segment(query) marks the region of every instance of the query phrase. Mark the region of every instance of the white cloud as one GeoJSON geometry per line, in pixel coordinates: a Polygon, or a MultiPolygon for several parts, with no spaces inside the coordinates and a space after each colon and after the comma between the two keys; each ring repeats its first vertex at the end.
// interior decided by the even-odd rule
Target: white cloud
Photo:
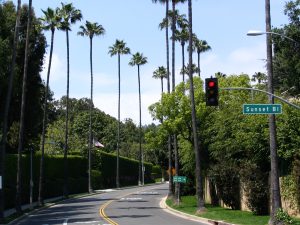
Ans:
{"type": "Polygon", "coordinates": [[[245,73],[251,76],[256,72],[265,71],[265,63],[263,59],[266,58],[265,53],[265,44],[263,43],[256,44],[258,45],[247,47],[242,47],[234,50],[227,55],[222,61],[220,57],[212,52],[208,53],[203,56],[201,63],[201,68],[202,74],[206,77],[212,76],[217,72],[221,72],[229,75],[232,74],[238,74],[245,73]]]}
{"type": "MultiPolygon", "coordinates": [[[[58,54],[53,53],[52,56],[51,68],[50,75],[50,82],[53,83],[60,81],[61,79],[65,77],[66,71],[66,67],[64,67],[64,63],[65,64],[64,60],[60,58],[58,54]]],[[[45,58],[43,70],[41,73],[42,78],[46,83],[48,67],[49,63],[49,54],[47,54],[45,58]]]]}

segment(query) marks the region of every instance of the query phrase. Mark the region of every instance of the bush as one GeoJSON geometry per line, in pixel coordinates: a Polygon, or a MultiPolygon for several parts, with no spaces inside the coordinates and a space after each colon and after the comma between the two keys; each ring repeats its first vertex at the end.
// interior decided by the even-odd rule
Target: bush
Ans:
{"type": "Polygon", "coordinates": [[[212,181],[216,184],[217,189],[218,197],[223,200],[224,204],[235,210],[236,210],[241,208],[240,201],[240,181],[238,168],[231,164],[227,163],[218,163],[220,164],[215,164],[209,172],[209,176],[212,181]]]}
{"type": "Polygon", "coordinates": [[[253,164],[247,163],[248,164],[244,164],[243,170],[241,172],[241,176],[244,187],[245,194],[247,198],[247,205],[255,215],[267,215],[269,212],[269,193],[268,176],[268,172],[261,171],[259,167],[258,166],[253,164]]]}

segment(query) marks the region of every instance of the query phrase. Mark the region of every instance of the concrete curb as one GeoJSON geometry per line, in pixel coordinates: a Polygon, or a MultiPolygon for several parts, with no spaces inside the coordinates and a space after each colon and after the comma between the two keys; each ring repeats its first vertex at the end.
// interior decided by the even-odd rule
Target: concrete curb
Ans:
{"type": "Polygon", "coordinates": [[[214,220],[201,217],[193,215],[176,210],[170,207],[166,204],[166,201],[167,197],[164,197],[160,202],[160,207],[164,209],[167,212],[172,214],[186,219],[195,221],[203,223],[207,225],[235,225],[237,224],[226,223],[228,222],[214,220]]]}

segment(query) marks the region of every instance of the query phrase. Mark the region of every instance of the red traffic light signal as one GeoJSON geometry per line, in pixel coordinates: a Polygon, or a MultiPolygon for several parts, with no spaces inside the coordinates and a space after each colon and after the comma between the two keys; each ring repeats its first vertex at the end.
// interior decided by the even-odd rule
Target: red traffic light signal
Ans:
{"type": "Polygon", "coordinates": [[[216,78],[207,78],[206,80],[205,78],[205,82],[206,98],[206,106],[218,106],[218,79],[216,78]]]}

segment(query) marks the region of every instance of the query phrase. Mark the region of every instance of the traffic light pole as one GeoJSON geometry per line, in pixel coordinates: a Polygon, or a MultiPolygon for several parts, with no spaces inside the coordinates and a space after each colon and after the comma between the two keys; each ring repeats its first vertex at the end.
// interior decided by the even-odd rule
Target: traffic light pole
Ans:
{"type": "Polygon", "coordinates": [[[269,92],[263,90],[251,88],[237,87],[229,87],[227,88],[218,88],[221,90],[245,90],[261,92],[278,99],[295,108],[299,110],[300,110],[300,106],[294,104],[285,99],[284,99],[281,97],[275,95],[269,92]]]}

